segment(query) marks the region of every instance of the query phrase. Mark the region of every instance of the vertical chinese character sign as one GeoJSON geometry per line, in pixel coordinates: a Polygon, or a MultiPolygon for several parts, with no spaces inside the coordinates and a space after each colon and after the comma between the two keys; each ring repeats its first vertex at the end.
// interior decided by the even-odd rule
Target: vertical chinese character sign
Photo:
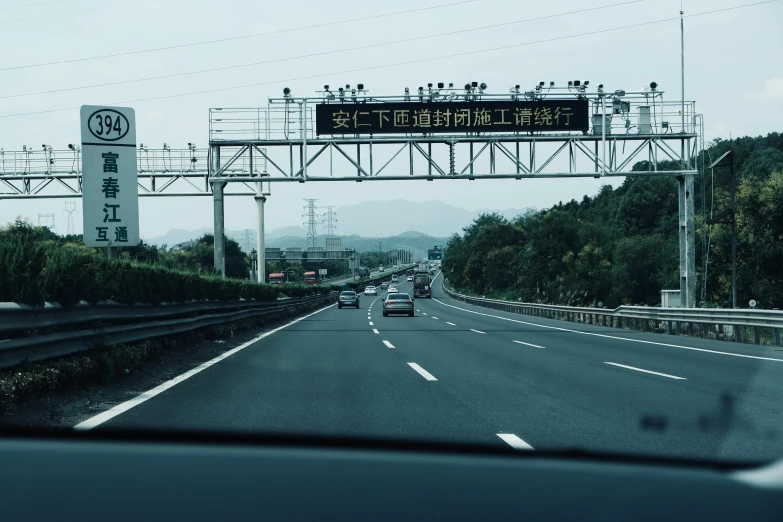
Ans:
{"type": "Polygon", "coordinates": [[[88,106],[81,106],[83,221],[85,245],[95,247],[135,246],[140,242],[139,229],[135,111],[131,108],[88,106]]]}

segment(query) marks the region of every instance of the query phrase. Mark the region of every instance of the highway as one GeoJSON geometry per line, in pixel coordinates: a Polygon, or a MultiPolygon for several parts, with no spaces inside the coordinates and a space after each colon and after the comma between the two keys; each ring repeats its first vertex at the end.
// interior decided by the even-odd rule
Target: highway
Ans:
{"type": "MultiPolygon", "coordinates": [[[[142,395],[82,423],[78,428],[168,428],[314,434],[489,444],[521,450],[583,449],[589,451],[729,460],[771,459],[783,453],[783,353],[780,349],[636,332],[523,316],[469,305],[445,296],[438,273],[432,299],[415,299],[416,317],[382,316],[381,297],[361,296],[361,309],[338,309],[334,304],[272,331],[142,395]]],[[[399,290],[409,291],[413,283],[402,283],[399,290]]]]}

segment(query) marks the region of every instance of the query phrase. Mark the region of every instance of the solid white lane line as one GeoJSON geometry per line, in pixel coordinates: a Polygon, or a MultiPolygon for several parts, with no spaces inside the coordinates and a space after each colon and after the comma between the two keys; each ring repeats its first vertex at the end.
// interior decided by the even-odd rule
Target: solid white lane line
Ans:
{"type": "Polygon", "coordinates": [[[611,362],[605,362],[605,364],[611,365],[628,369],[641,372],[652,374],[677,380],[687,380],[686,378],[657,372],[643,369],[635,367],[625,365],[611,362]]]}
{"type": "Polygon", "coordinates": [[[456,326],[456,324],[452,323],[447,321],[446,324],[454,326],[456,326]]]}
{"type": "Polygon", "coordinates": [[[498,433],[497,436],[507,443],[513,448],[519,450],[526,450],[528,451],[535,449],[523,440],[517,436],[513,434],[505,433],[498,433]]]}
{"type": "Polygon", "coordinates": [[[533,344],[515,340],[512,341],[512,342],[524,345],[533,347],[535,348],[544,349],[545,347],[533,344]]]}
{"type": "Polygon", "coordinates": [[[686,346],[638,339],[628,338],[590,332],[579,331],[565,328],[545,325],[478,312],[447,304],[437,299],[432,299],[444,306],[475,314],[517,323],[549,329],[590,336],[647,344],[655,345],[722,355],[753,359],[779,362],[783,362],[783,359],[749,355],[686,346]]]}
{"type": "Polygon", "coordinates": [[[369,323],[370,326],[374,326],[374,324],[371,320],[369,323]]]}
{"type": "Polygon", "coordinates": [[[385,340],[381,341],[389,348],[395,348],[389,341],[385,340]]]}
{"type": "Polygon", "coordinates": [[[471,328],[470,330],[477,333],[482,334],[486,334],[485,332],[474,329],[471,328]]]}
{"type": "Polygon", "coordinates": [[[182,382],[264,338],[336,305],[331,304],[314,312],[296,319],[288,323],[263,334],[206,362],[195,368],[140,394],[134,398],[117,405],[74,426],[75,430],[89,430],[135,407],[182,382]]]}
{"type": "Polygon", "coordinates": [[[437,320],[438,319],[440,318],[432,316],[432,318],[437,320]]]}
{"type": "Polygon", "coordinates": [[[371,330],[376,334],[379,334],[379,331],[376,329],[371,330]]]}
{"type": "Polygon", "coordinates": [[[407,364],[428,381],[437,381],[437,379],[431,374],[425,370],[417,364],[413,362],[410,362],[407,364]]]}

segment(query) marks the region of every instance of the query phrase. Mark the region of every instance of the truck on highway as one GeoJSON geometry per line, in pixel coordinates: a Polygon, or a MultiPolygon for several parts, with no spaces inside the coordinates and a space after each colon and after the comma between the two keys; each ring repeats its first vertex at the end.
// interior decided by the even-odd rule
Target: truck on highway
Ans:
{"type": "Polygon", "coordinates": [[[268,277],[268,283],[271,284],[284,284],[286,281],[286,277],[284,273],[271,273],[268,277]]]}
{"type": "Polygon", "coordinates": [[[317,272],[313,271],[307,271],[309,272],[304,272],[304,276],[303,280],[304,284],[311,285],[315,285],[319,283],[319,277],[317,272]]]}
{"type": "Polygon", "coordinates": [[[366,267],[360,267],[358,271],[358,274],[361,279],[369,278],[370,274],[370,269],[366,267]]]}
{"type": "Polygon", "coordinates": [[[414,284],[413,286],[414,298],[423,297],[432,298],[431,287],[431,281],[429,273],[426,268],[423,270],[417,269],[414,273],[414,284]]]}

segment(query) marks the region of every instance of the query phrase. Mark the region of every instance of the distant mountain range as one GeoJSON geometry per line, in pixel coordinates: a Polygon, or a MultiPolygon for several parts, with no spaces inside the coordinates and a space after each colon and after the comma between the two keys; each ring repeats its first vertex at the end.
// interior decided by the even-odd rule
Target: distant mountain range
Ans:
{"type": "MultiPolygon", "coordinates": [[[[483,209],[471,211],[435,200],[420,203],[397,199],[393,200],[370,201],[339,207],[337,213],[343,248],[354,248],[359,251],[377,250],[381,239],[384,251],[400,244],[423,252],[435,245],[445,245],[448,237],[469,225],[482,213],[496,212],[511,220],[527,209],[483,209]]],[[[304,247],[306,242],[306,229],[298,226],[286,226],[266,230],[266,245],[270,247],[291,248],[304,247]]],[[[144,239],[149,244],[171,246],[198,238],[204,234],[213,232],[210,226],[193,230],[171,229],[166,235],[144,239]]],[[[226,235],[239,243],[242,248],[248,250],[255,247],[255,230],[226,230],[226,235]]],[[[319,246],[325,246],[323,238],[319,237],[319,246]]]]}

